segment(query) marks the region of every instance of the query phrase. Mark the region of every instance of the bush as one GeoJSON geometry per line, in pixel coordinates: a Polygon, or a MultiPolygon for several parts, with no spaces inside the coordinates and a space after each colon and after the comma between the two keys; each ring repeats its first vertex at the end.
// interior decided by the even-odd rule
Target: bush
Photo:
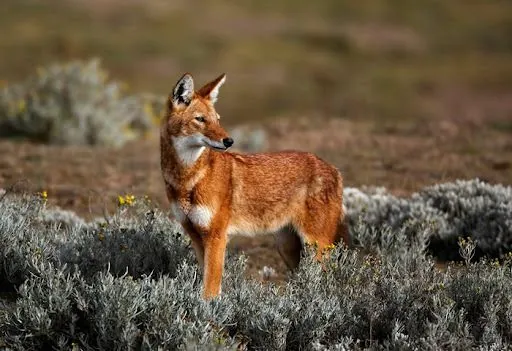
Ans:
{"type": "Polygon", "coordinates": [[[7,86],[0,91],[0,129],[4,136],[20,136],[35,140],[53,144],[77,144],[119,146],[128,141],[142,136],[152,128],[163,109],[165,99],[147,95],[123,96],[121,83],[107,81],[107,75],[100,67],[99,60],[91,60],[87,62],[76,61],[65,64],[55,64],[47,68],[40,68],[36,75],[28,78],[25,82],[7,86]]]}
{"type": "MultiPolygon", "coordinates": [[[[512,251],[512,187],[507,187],[500,185],[491,185],[478,180],[470,180],[444,184],[428,187],[408,198],[399,198],[391,195],[381,188],[365,189],[361,190],[353,188],[345,188],[344,199],[350,224],[352,228],[360,221],[372,227],[388,226],[396,230],[405,226],[411,235],[417,232],[417,227],[427,224],[432,227],[432,234],[429,238],[430,242],[429,247],[432,254],[443,260],[455,260],[460,259],[458,252],[458,242],[460,238],[470,238],[477,244],[475,259],[484,255],[500,257],[512,251]]],[[[358,233],[352,233],[354,240],[359,241],[358,233]]]]}
{"type": "Polygon", "coordinates": [[[80,271],[84,276],[91,277],[97,273],[108,269],[115,274],[119,275],[127,272],[137,278],[145,274],[168,274],[175,277],[177,266],[184,260],[190,263],[194,260],[186,241],[181,239],[178,226],[167,219],[163,213],[149,208],[146,203],[141,202],[132,210],[123,207],[118,214],[108,219],[108,223],[104,220],[87,223],[77,216],[71,216],[68,211],[46,209],[45,200],[39,197],[17,197],[5,196],[0,203],[0,252],[2,259],[0,263],[0,281],[7,285],[17,286],[38,271],[38,266],[43,263],[49,263],[58,267],[66,265],[66,271],[80,271]]]}
{"type": "MultiPolygon", "coordinates": [[[[5,197],[0,203],[0,238],[2,258],[2,279],[19,290],[15,305],[0,314],[0,331],[7,346],[13,349],[188,349],[320,350],[407,349],[508,349],[512,345],[512,256],[504,254],[500,261],[485,259],[475,263],[449,265],[446,270],[439,270],[427,250],[430,240],[442,229],[466,228],[476,216],[483,222],[486,214],[477,212],[501,207],[491,201],[510,202],[509,188],[474,181],[448,184],[427,188],[399,205],[407,215],[399,216],[395,198],[380,192],[349,190],[346,195],[350,216],[355,223],[351,229],[357,248],[336,247],[321,265],[315,262],[313,248],[307,248],[303,261],[284,286],[264,284],[244,278],[244,258],[228,257],[221,298],[205,302],[200,297],[201,276],[186,240],[178,235],[179,228],[158,211],[152,210],[143,202],[130,206],[124,206],[114,217],[88,223],[81,220],[67,220],[63,225],[62,216],[48,216],[43,199],[5,197]],[[356,213],[354,202],[359,197],[366,200],[376,196],[380,201],[367,201],[367,210],[356,213]],[[411,221],[412,213],[427,218],[427,222],[411,221]],[[460,200],[466,204],[465,210],[451,210],[460,200]],[[430,219],[442,218],[441,227],[430,219]],[[385,212],[378,214],[379,205],[385,212]]],[[[487,225],[486,240],[503,235],[501,228],[505,228],[508,218],[495,215],[496,223],[487,225]]],[[[473,245],[461,241],[456,249],[467,258],[472,255],[473,245]]]]}

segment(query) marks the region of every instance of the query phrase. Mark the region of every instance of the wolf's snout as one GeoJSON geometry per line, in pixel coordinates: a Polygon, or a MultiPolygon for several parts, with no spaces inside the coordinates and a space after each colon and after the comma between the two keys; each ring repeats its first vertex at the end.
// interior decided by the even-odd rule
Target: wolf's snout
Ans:
{"type": "Polygon", "coordinates": [[[222,142],[226,148],[227,148],[231,147],[234,143],[234,140],[233,139],[228,137],[229,138],[226,138],[222,139],[222,142]]]}

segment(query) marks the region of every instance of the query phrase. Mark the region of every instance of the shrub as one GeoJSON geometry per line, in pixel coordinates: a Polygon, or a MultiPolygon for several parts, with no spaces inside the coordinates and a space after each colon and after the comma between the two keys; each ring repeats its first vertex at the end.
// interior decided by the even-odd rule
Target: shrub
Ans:
{"type": "MultiPolygon", "coordinates": [[[[350,224],[352,228],[360,221],[372,227],[388,226],[394,229],[403,228],[408,228],[409,234],[414,235],[417,231],[417,227],[427,224],[431,226],[432,230],[429,247],[431,253],[444,260],[453,260],[460,259],[458,252],[458,238],[471,238],[477,245],[475,258],[485,255],[501,257],[512,250],[512,187],[507,187],[500,185],[491,185],[478,180],[470,180],[444,184],[428,187],[408,198],[399,198],[387,193],[383,188],[364,189],[346,188],[344,195],[344,199],[350,224]]],[[[358,233],[352,233],[355,241],[360,240],[358,233]]]]}
{"type": "MultiPolygon", "coordinates": [[[[62,222],[62,215],[51,217],[40,198],[6,196],[0,203],[0,247],[3,258],[1,274],[3,281],[16,287],[18,292],[17,303],[0,314],[0,331],[6,345],[13,349],[189,349],[319,350],[410,349],[506,349],[512,346],[512,257],[505,254],[500,261],[485,259],[475,263],[453,264],[440,271],[427,250],[430,240],[442,228],[456,232],[456,228],[466,228],[476,216],[484,222],[485,214],[477,212],[500,208],[493,200],[507,204],[510,189],[474,181],[442,185],[425,189],[404,202],[381,192],[349,190],[347,197],[350,218],[355,222],[351,229],[357,248],[335,247],[321,265],[314,260],[314,248],[308,247],[301,265],[285,285],[262,284],[244,277],[244,258],[228,257],[221,298],[205,302],[200,298],[201,276],[185,238],[178,235],[179,228],[162,213],[139,201],[132,206],[124,206],[114,217],[90,223],[79,220],[62,222]],[[432,221],[410,221],[412,214],[441,220],[441,228],[432,221]],[[358,213],[353,205],[358,198],[367,200],[368,209],[358,213]],[[465,197],[466,211],[453,205],[465,197]],[[400,216],[396,206],[397,202],[406,215],[400,216]],[[377,213],[380,205],[384,213],[377,213]]],[[[492,232],[493,228],[506,228],[507,217],[494,216],[498,221],[485,227],[487,241],[503,232],[492,232]]],[[[461,240],[460,251],[467,257],[471,256],[472,246],[461,240]]]]}
{"type": "Polygon", "coordinates": [[[55,64],[49,67],[38,69],[37,74],[28,78],[25,82],[4,87],[0,92],[0,129],[5,136],[16,135],[39,141],[55,144],[79,144],[119,146],[130,140],[140,137],[151,129],[163,108],[164,99],[148,95],[138,95],[126,96],[122,94],[122,83],[107,81],[107,75],[100,67],[99,60],[91,60],[87,62],[76,61],[65,64],[55,64]]]}
{"type": "Polygon", "coordinates": [[[245,152],[261,152],[267,148],[268,140],[266,132],[261,128],[256,127],[249,125],[240,125],[230,129],[229,133],[235,142],[234,147],[238,150],[245,152]]]}
{"type": "Polygon", "coordinates": [[[167,219],[165,215],[159,211],[150,209],[142,202],[138,205],[136,213],[131,214],[124,209],[106,221],[87,223],[77,216],[70,216],[68,212],[45,208],[44,200],[38,197],[16,197],[6,196],[0,203],[0,252],[2,259],[0,266],[1,271],[0,280],[6,285],[18,285],[37,272],[38,265],[45,261],[57,266],[67,265],[66,271],[80,271],[85,276],[90,277],[108,268],[115,274],[129,273],[135,277],[152,274],[168,274],[174,277],[178,265],[184,260],[190,262],[194,261],[187,242],[181,239],[178,226],[167,219]]]}

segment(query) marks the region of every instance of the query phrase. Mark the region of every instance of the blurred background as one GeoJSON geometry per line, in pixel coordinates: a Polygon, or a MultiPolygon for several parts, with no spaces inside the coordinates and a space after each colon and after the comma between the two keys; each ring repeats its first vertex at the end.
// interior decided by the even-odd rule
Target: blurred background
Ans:
{"type": "Polygon", "coordinates": [[[49,202],[94,217],[112,204],[118,194],[148,195],[164,207],[166,203],[159,169],[158,122],[152,127],[147,115],[157,120],[161,113],[159,105],[184,72],[192,72],[198,86],[226,71],[228,80],[222,88],[217,108],[224,124],[232,130],[239,146],[251,140],[249,150],[299,149],[314,152],[341,169],[347,186],[382,185],[397,194],[407,194],[427,185],[462,178],[480,178],[489,182],[511,184],[512,176],[512,2],[505,0],[362,0],[358,1],[338,0],[210,1],[186,0],[3,0],[0,9],[0,77],[2,88],[0,156],[0,187],[48,191],[49,202]],[[127,126],[97,126],[109,120],[122,119],[127,126]],[[101,73],[86,63],[98,57],[101,73]],[[121,94],[133,99],[110,105],[121,94]],[[82,61],[76,70],[65,65],[76,60],[82,61]],[[42,103],[52,96],[53,111],[42,103]],[[90,106],[82,104],[95,88],[90,106]],[[125,119],[137,110],[143,118],[125,119]],[[121,132],[132,136],[125,144],[121,132]],[[81,134],[79,128],[87,124],[88,131],[81,134]],[[74,123],[75,114],[84,120],[74,123]],[[41,119],[52,120],[39,125],[41,119]]]}

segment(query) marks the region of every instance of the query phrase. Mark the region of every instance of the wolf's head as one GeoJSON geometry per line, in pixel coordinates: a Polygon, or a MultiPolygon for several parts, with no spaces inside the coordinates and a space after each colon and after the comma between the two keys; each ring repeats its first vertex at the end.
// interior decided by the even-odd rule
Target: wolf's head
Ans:
{"type": "Polygon", "coordinates": [[[219,123],[220,117],[216,111],[214,105],[218,97],[219,89],[224,84],[226,77],[224,73],[198,90],[194,91],[194,82],[192,76],[187,73],[177,82],[168,100],[168,112],[162,127],[167,140],[163,141],[172,143],[177,154],[186,166],[194,163],[206,147],[221,151],[226,150],[233,145],[233,141],[219,123]]]}

